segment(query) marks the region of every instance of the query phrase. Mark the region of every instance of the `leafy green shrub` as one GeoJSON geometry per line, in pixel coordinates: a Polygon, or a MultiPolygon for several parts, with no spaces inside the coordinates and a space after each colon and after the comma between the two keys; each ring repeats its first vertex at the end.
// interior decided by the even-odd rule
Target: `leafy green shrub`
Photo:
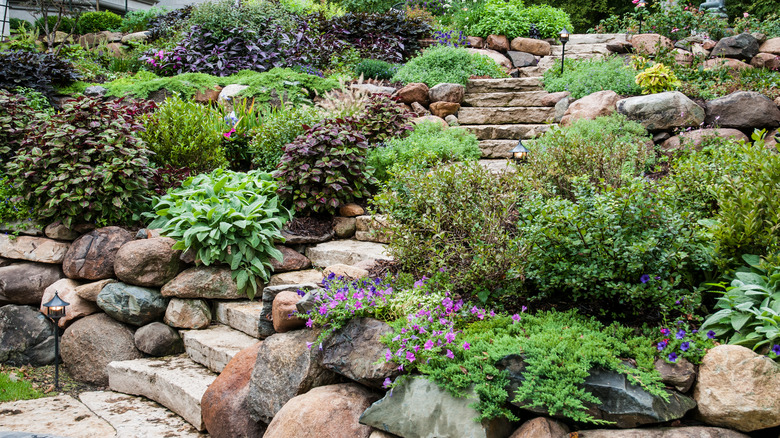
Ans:
{"type": "Polygon", "coordinates": [[[228,29],[244,28],[259,32],[279,26],[285,31],[291,31],[295,26],[295,16],[272,1],[263,1],[241,2],[238,6],[231,0],[220,0],[218,1],[209,1],[199,4],[193,9],[189,19],[190,26],[200,26],[203,32],[212,32],[216,39],[223,39],[228,36],[228,29]]]}
{"type": "MultiPolygon", "coordinates": [[[[739,16],[734,21],[734,34],[747,33],[762,33],[770,38],[780,37],[780,17],[776,12],[776,8],[773,8],[774,13],[770,14],[766,12],[762,14],[752,14],[745,16],[739,16]]],[[[759,2],[753,2],[755,7],[759,2]]]]}
{"type": "Polygon", "coordinates": [[[403,169],[410,169],[423,170],[434,166],[438,163],[479,159],[481,155],[476,136],[463,129],[457,128],[444,129],[440,124],[431,122],[424,122],[415,126],[414,130],[405,138],[392,138],[385,145],[381,145],[370,150],[368,154],[368,164],[375,169],[374,176],[380,181],[387,181],[394,174],[403,169]]]}
{"type": "Polygon", "coordinates": [[[36,113],[35,109],[30,106],[30,101],[26,97],[0,89],[0,174],[2,174],[3,168],[14,157],[22,142],[27,136],[40,114],[36,113]]]}
{"type": "Polygon", "coordinates": [[[142,120],[145,130],[139,133],[140,137],[155,154],[152,158],[155,163],[161,166],[169,165],[176,168],[185,167],[197,172],[209,171],[227,164],[224,150],[222,146],[223,134],[229,130],[220,113],[208,105],[203,105],[190,101],[186,101],[174,96],[168,99],[154,112],[145,116],[142,120]]]}
{"type": "Polygon", "coordinates": [[[529,256],[525,265],[527,279],[531,279],[541,296],[559,296],[577,302],[599,302],[601,312],[627,316],[642,314],[652,317],[671,312],[677,300],[695,306],[699,299],[685,290],[695,285],[695,277],[710,267],[711,249],[709,238],[690,212],[680,209],[671,199],[670,191],[638,178],[618,188],[605,187],[600,189],[583,179],[575,180],[574,195],[576,202],[560,198],[545,199],[541,196],[532,196],[525,202],[520,221],[523,242],[529,249],[529,256]]]}
{"type": "Polygon", "coordinates": [[[162,228],[161,234],[178,240],[173,249],[191,249],[195,251],[197,259],[207,266],[220,263],[229,265],[240,292],[245,293],[252,300],[263,282],[267,282],[272,271],[271,258],[282,261],[282,253],[274,247],[275,241],[283,241],[280,231],[285,222],[291,217],[289,212],[281,206],[276,195],[277,184],[269,174],[258,171],[238,173],[218,169],[211,173],[188,178],[179,188],[158,199],[154,208],[158,217],[148,226],[152,228],[162,228]]]}
{"type": "Polygon", "coordinates": [[[122,17],[110,11],[90,11],[82,14],[79,18],[77,25],[78,32],[81,34],[94,33],[119,28],[122,23],[122,17]]]}
{"type": "Polygon", "coordinates": [[[18,200],[22,195],[17,186],[0,172],[0,225],[21,220],[27,219],[31,217],[31,210],[28,204],[24,201],[18,200]]]}
{"type": "MultiPolygon", "coordinates": [[[[730,344],[740,345],[757,350],[764,348],[766,352],[773,343],[776,349],[780,341],[780,288],[780,266],[776,258],[769,260],[753,255],[742,255],[749,268],[742,267],[735,272],[729,285],[724,283],[710,284],[709,292],[721,294],[715,307],[717,311],[708,317],[701,327],[702,330],[711,329],[714,337],[724,339],[730,344]]],[[[777,358],[779,348],[773,352],[777,358]]]]}
{"type": "Polygon", "coordinates": [[[18,18],[13,17],[9,19],[9,27],[11,33],[16,33],[20,31],[29,31],[33,29],[34,25],[28,21],[18,18]]]}
{"type": "Polygon", "coordinates": [[[42,93],[50,99],[55,93],[54,86],[67,86],[79,78],[71,63],[52,54],[44,53],[35,53],[24,51],[1,51],[0,56],[0,89],[12,90],[21,87],[33,89],[42,93]]]}
{"type": "Polygon", "coordinates": [[[17,155],[8,166],[8,173],[41,220],[60,219],[68,227],[84,221],[100,225],[128,223],[146,201],[152,172],[148,158],[150,153],[133,134],[143,129],[135,118],[153,108],[153,104],[133,104],[120,101],[105,101],[83,97],[64,102],[60,112],[37,125],[22,143],[17,155]]]}
{"type": "MultiPolygon", "coordinates": [[[[42,36],[46,34],[46,24],[48,24],[48,32],[54,32],[58,19],[57,15],[51,15],[51,13],[45,21],[43,16],[34,22],[34,26],[42,36]]],[[[55,30],[58,31],[69,33],[74,30],[74,20],[66,16],[62,16],[59,25],[55,30]]]]}
{"type": "Polygon", "coordinates": [[[652,141],[643,126],[618,114],[590,120],[581,119],[574,122],[571,126],[553,128],[535,141],[529,154],[527,165],[521,168],[522,174],[529,185],[546,194],[553,194],[569,199],[573,199],[573,182],[576,177],[585,176],[596,186],[607,186],[618,187],[624,184],[627,178],[638,176],[645,170],[646,163],[650,158],[652,141]]]}
{"type": "Polygon", "coordinates": [[[676,41],[689,37],[695,31],[697,35],[706,35],[717,41],[729,33],[727,21],[720,19],[717,15],[700,11],[698,7],[682,3],[678,4],[664,4],[656,3],[648,8],[636,7],[632,11],[620,16],[611,16],[602,20],[595,28],[595,32],[606,33],[638,32],[639,22],[642,21],[644,30],[660,34],[676,41]]]}
{"type": "Polygon", "coordinates": [[[619,57],[610,57],[606,58],[600,58],[577,60],[564,60],[565,68],[562,76],[560,67],[548,69],[544,74],[544,86],[546,91],[551,92],[569,91],[572,99],[578,99],[598,91],[607,90],[612,90],[621,95],[638,95],[642,91],[635,81],[635,71],[629,66],[625,65],[623,59],[619,57]]]}
{"type": "Polygon", "coordinates": [[[384,80],[390,80],[397,71],[399,67],[398,65],[379,60],[369,59],[364,59],[357,64],[354,68],[354,72],[356,76],[362,76],[368,79],[368,78],[384,80]]]}
{"type": "Polygon", "coordinates": [[[326,120],[306,128],[306,132],[284,147],[284,153],[274,177],[280,180],[279,195],[291,202],[298,213],[333,213],[342,205],[369,197],[368,186],[377,182],[372,176],[372,169],[366,165],[366,151],[369,147],[364,135],[355,128],[355,120],[326,120]]]}
{"type": "Polygon", "coordinates": [[[366,13],[381,13],[390,10],[393,5],[397,3],[395,0],[338,0],[336,3],[341,7],[345,9],[349,12],[366,13]]]}
{"type": "Polygon", "coordinates": [[[556,38],[563,28],[574,29],[568,14],[562,10],[548,5],[540,5],[524,7],[522,0],[514,0],[507,2],[500,0],[488,0],[474,17],[474,23],[467,29],[470,35],[485,37],[491,34],[504,35],[511,40],[518,37],[528,37],[531,25],[535,26],[542,38],[556,38]]]}
{"type": "Polygon", "coordinates": [[[138,32],[147,30],[152,19],[164,14],[167,12],[165,8],[155,7],[145,10],[137,10],[128,12],[122,19],[121,25],[119,30],[124,33],[129,32],[138,32]]]}
{"type": "Polygon", "coordinates": [[[454,287],[478,294],[480,300],[485,301],[517,286],[523,271],[525,248],[519,244],[517,232],[513,219],[516,215],[522,184],[516,176],[506,173],[495,175],[475,162],[450,164],[429,170],[411,170],[399,173],[373,201],[378,211],[388,217],[389,252],[401,263],[403,270],[419,277],[443,269],[458,273],[453,279],[454,287]]]}
{"type": "Polygon", "coordinates": [[[19,87],[14,90],[15,93],[26,98],[27,99],[25,103],[34,111],[50,115],[53,115],[55,111],[46,97],[40,92],[29,88],[19,87]]]}
{"type": "Polygon", "coordinates": [[[667,91],[674,91],[682,84],[672,70],[668,67],[661,63],[656,64],[644,70],[636,75],[635,81],[642,89],[642,94],[650,94],[659,93],[667,91]]]}
{"type": "Polygon", "coordinates": [[[470,76],[486,76],[494,78],[502,78],[507,76],[503,69],[490,58],[484,55],[472,54],[465,49],[445,46],[438,46],[427,49],[419,56],[412,59],[399,69],[392,80],[401,82],[405,84],[413,82],[421,82],[431,87],[441,83],[457,83],[465,86],[470,76]]]}
{"type": "Polygon", "coordinates": [[[279,165],[283,152],[284,146],[306,131],[305,125],[309,127],[323,118],[315,108],[307,106],[284,106],[279,108],[270,107],[263,109],[262,124],[251,131],[252,139],[248,146],[251,154],[253,167],[265,171],[272,172],[279,165]]]}

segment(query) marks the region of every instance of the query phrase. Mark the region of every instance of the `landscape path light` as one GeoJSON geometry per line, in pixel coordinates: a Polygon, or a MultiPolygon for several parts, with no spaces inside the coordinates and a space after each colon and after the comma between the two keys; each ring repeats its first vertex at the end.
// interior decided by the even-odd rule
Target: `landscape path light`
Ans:
{"type": "Polygon", "coordinates": [[[526,162],[529,151],[523,144],[521,139],[515,147],[511,151],[513,160],[518,164],[526,162]]]}
{"type": "Polygon", "coordinates": [[[59,374],[58,370],[59,364],[59,327],[58,323],[61,318],[65,316],[66,312],[66,308],[70,303],[64,301],[58,296],[58,292],[56,290],[53,298],[42,306],[46,309],[46,315],[54,322],[55,330],[55,389],[59,390],[59,374]]]}
{"type": "Polygon", "coordinates": [[[641,8],[639,12],[639,23],[638,34],[642,34],[642,29],[644,13],[646,5],[646,1],[644,0],[639,0],[637,3],[637,7],[641,8]]]}
{"type": "Polygon", "coordinates": [[[564,70],[565,47],[566,44],[569,40],[569,32],[565,29],[567,28],[563,28],[559,35],[559,38],[562,44],[562,49],[561,70],[561,74],[563,74],[564,70]]]}

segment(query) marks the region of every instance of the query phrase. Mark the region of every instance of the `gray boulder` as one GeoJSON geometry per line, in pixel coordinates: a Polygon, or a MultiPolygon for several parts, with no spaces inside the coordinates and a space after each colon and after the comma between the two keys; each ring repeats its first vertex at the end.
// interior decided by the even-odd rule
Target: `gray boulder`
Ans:
{"type": "Polygon", "coordinates": [[[59,265],[26,262],[7,265],[9,266],[0,267],[0,303],[27,304],[40,305],[44,290],[52,284],[65,277],[59,265]]]}
{"type": "Polygon", "coordinates": [[[138,329],[134,335],[134,340],[136,347],[141,351],[152,356],[160,357],[178,354],[184,352],[184,344],[182,338],[176,330],[165,324],[158,322],[153,322],[138,329]]]}
{"type": "Polygon", "coordinates": [[[105,87],[94,85],[96,86],[91,86],[86,88],[84,91],[84,95],[92,97],[101,97],[105,96],[108,91],[105,87]]]}
{"type": "Polygon", "coordinates": [[[423,377],[412,377],[406,379],[383,398],[370,406],[360,418],[360,423],[406,438],[460,437],[479,438],[506,438],[511,434],[512,428],[508,420],[502,418],[489,421],[477,422],[473,420],[480,414],[471,406],[476,400],[475,396],[456,398],[433,382],[423,377]]]}
{"type": "Polygon", "coordinates": [[[165,298],[157,290],[135,286],[131,286],[120,282],[107,284],[98,295],[96,303],[102,310],[115,319],[136,326],[142,326],[161,319],[165,313],[169,300],[165,298]]]}
{"type": "Polygon", "coordinates": [[[728,128],[735,128],[745,130],[751,130],[755,128],[774,128],[780,126],[780,109],[771,99],[759,93],[750,91],[739,91],[717,99],[707,102],[705,123],[728,128]]]}
{"type": "Polygon", "coordinates": [[[252,418],[256,421],[269,423],[279,410],[294,397],[307,392],[313,388],[338,382],[337,375],[321,366],[316,359],[316,347],[312,352],[311,345],[317,338],[319,331],[307,330],[299,330],[285,333],[276,334],[265,339],[259,349],[249,388],[248,403],[252,418]]]}
{"type": "Polygon", "coordinates": [[[710,55],[713,58],[717,58],[722,57],[736,59],[749,62],[755,55],[759,53],[759,42],[753,35],[746,33],[724,38],[719,41],[713,49],[710,55]]]}
{"type": "Polygon", "coordinates": [[[392,332],[392,328],[386,323],[372,318],[351,319],[347,324],[328,338],[323,344],[323,348],[320,354],[320,362],[324,367],[352,380],[370,387],[381,388],[386,377],[394,378],[398,373],[396,364],[384,362],[386,347],[381,342],[381,337],[386,334],[392,332]]]}
{"type": "Polygon", "coordinates": [[[20,305],[8,305],[0,307],[0,363],[5,363],[16,366],[30,364],[36,366],[48,365],[54,361],[54,337],[55,333],[54,326],[44,315],[31,307],[20,305]]]}
{"type": "Polygon", "coordinates": [[[463,100],[465,92],[465,88],[463,85],[451,83],[441,83],[430,88],[428,93],[430,102],[451,102],[460,104],[463,100]]]}
{"type": "Polygon", "coordinates": [[[513,66],[519,68],[531,66],[537,66],[538,62],[537,58],[532,54],[525,52],[512,51],[508,51],[507,54],[512,62],[513,66]]]}
{"type": "Polygon", "coordinates": [[[678,91],[670,91],[651,95],[630,97],[617,102],[617,111],[630,119],[642,124],[648,131],[657,131],[687,127],[698,126],[705,120],[705,111],[698,105],[686,96],[678,91]]]}

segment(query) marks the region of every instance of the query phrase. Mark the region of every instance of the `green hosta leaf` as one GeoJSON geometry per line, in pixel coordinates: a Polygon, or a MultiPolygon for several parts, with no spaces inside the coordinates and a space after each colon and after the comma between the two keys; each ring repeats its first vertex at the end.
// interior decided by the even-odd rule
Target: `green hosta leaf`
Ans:
{"type": "Polygon", "coordinates": [[[749,313],[744,313],[742,314],[738,314],[732,315],[731,319],[731,323],[733,330],[737,331],[741,330],[745,324],[754,316],[749,313]]]}

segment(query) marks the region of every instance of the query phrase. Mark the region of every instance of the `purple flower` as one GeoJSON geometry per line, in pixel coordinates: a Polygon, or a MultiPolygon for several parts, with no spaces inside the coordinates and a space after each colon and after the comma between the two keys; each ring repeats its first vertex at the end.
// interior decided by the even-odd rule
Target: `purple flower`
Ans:
{"type": "Polygon", "coordinates": [[[520,321],[521,318],[519,314],[516,314],[512,315],[513,324],[520,321]]]}
{"type": "Polygon", "coordinates": [[[527,309],[527,307],[523,305],[521,309],[521,313],[524,313],[527,309]]]}
{"type": "Polygon", "coordinates": [[[710,339],[715,339],[715,337],[716,333],[712,330],[709,330],[707,333],[707,337],[710,339]]]}
{"type": "Polygon", "coordinates": [[[384,380],[383,384],[383,388],[388,388],[392,383],[391,379],[388,377],[384,380]]]}
{"type": "Polygon", "coordinates": [[[463,348],[466,350],[470,350],[470,343],[467,342],[463,344],[463,348]]]}
{"type": "Polygon", "coordinates": [[[446,357],[451,358],[449,359],[454,359],[454,354],[451,350],[447,349],[446,357]]]}
{"type": "Polygon", "coordinates": [[[455,333],[451,332],[448,332],[445,336],[446,343],[448,344],[454,341],[455,337],[456,337],[455,333]]]}
{"type": "Polygon", "coordinates": [[[771,350],[775,355],[780,356],[780,345],[776,344],[774,344],[771,350]]]}
{"type": "Polygon", "coordinates": [[[680,340],[684,338],[686,334],[685,330],[681,329],[679,329],[675,336],[676,338],[676,339],[680,340]]]}
{"type": "Polygon", "coordinates": [[[314,322],[311,318],[309,318],[306,323],[306,327],[311,328],[313,326],[314,322]]]}
{"type": "Polygon", "coordinates": [[[657,347],[658,351],[663,351],[661,350],[665,349],[668,344],[668,341],[664,340],[657,344],[657,347]]]}
{"type": "Polygon", "coordinates": [[[667,336],[669,333],[670,332],[669,329],[665,328],[661,328],[660,331],[662,335],[667,336]]]}
{"type": "Polygon", "coordinates": [[[688,350],[690,347],[690,343],[686,341],[686,342],[681,343],[680,348],[680,350],[684,352],[688,350]]]}
{"type": "Polygon", "coordinates": [[[430,350],[434,346],[434,342],[430,339],[429,339],[425,342],[424,347],[426,350],[430,350]]]}
{"type": "Polygon", "coordinates": [[[415,356],[413,352],[409,351],[407,351],[406,356],[407,357],[405,357],[407,361],[412,362],[415,360],[415,356]]]}
{"type": "Polygon", "coordinates": [[[676,361],[678,357],[676,353],[673,352],[668,355],[668,360],[673,363],[676,362],[676,361]]]}
{"type": "Polygon", "coordinates": [[[645,283],[646,283],[650,280],[650,276],[647,274],[645,274],[640,277],[640,282],[644,284],[645,283]]]}
{"type": "Polygon", "coordinates": [[[387,349],[385,357],[386,361],[391,361],[393,356],[391,350],[389,349],[387,349]]]}

